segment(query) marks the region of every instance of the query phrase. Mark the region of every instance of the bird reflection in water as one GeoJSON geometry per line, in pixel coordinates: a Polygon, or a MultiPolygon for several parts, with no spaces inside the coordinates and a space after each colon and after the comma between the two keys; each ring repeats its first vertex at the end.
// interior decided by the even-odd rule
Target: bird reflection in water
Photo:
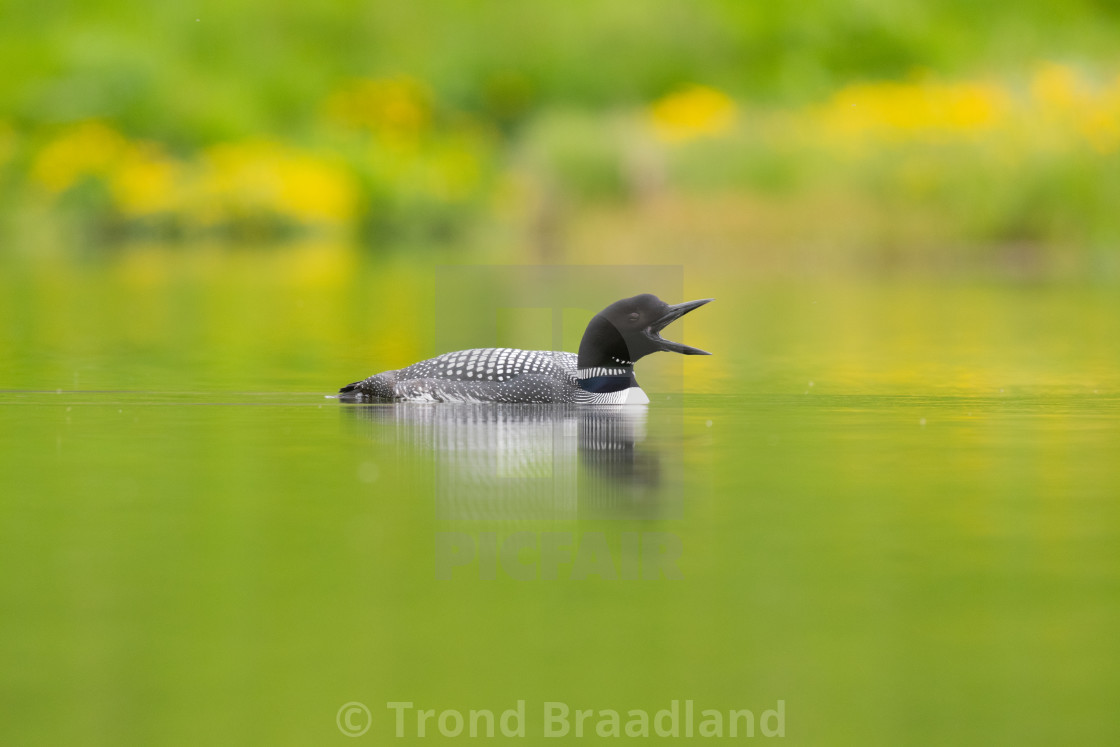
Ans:
{"type": "Polygon", "coordinates": [[[446,404],[429,406],[408,403],[351,406],[343,409],[354,418],[374,424],[371,434],[378,442],[395,441],[401,450],[434,460],[436,518],[450,520],[504,521],[627,518],[664,518],[667,511],[661,455],[647,439],[647,408],[623,406],[573,407],[550,405],[500,405],[446,404]]]}

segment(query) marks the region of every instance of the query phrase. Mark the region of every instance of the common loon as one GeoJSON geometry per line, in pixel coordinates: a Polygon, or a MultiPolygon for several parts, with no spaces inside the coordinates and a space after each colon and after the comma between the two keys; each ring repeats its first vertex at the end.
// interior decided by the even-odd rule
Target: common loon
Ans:
{"type": "Polygon", "coordinates": [[[706,299],[670,305],[651,294],[642,294],[613,303],[590,319],[577,353],[496,348],[474,349],[448,353],[400,369],[383,372],[340,388],[340,398],[347,401],[484,402],[530,404],[648,404],[649,398],[638,386],[633,370],[635,361],[658,350],[691,355],[710,355],[705,351],[661,338],[661,329],[688,312],[713,300],[706,299]]]}

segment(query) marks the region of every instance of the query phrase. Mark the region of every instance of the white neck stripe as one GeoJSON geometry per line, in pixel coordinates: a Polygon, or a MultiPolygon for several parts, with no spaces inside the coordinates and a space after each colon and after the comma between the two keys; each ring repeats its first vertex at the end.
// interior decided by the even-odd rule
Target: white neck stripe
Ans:
{"type": "Polygon", "coordinates": [[[595,367],[590,368],[578,369],[576,373],[577,378],[582,379],[606,376],[630,376],[633,372],[633,368],[595,367]]]}

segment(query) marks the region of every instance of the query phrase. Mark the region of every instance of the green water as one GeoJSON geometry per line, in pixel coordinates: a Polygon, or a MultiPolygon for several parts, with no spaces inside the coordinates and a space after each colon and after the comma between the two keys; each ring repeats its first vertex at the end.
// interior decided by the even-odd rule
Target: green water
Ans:
{"type": "MultiPolygon", "coordinates": [[[[753,710],[760,742],[764,711],[783,705],[785,742],[800,744],[1116,744],[1120,641],[1120,296],[1113,287],[852,279],[754,280],[685,273],[684,298],[717,297],[668,335],[715,352],[711,358],[651,358],[637,372],[653,401],[644,414],[527,408],[346,406],[324,396],[343,383],[432,354],[442,321],[429,264],[371,263],[343,251],[249,254],[135,252],[83,263],[9,262],[0,281],[0,741],[4,744],[378,744],[441,741],[436,719],[441,711],[525,707],[523,744],[541,742],[547,700],[581,709],[655,712],[692,699],[696,710],[753,710]],[[369,731],[351,743],[336,724],[340,707],[355,700],[373,714],[369,731]],[[399,740],[388,703],[403,701],[437,712],[421,740],[411,711],[399,740]]],[[[499,328],[506,344],[553,333],[546,315],[537,329],[499,328]]],[[[578,336],[579,309],[562,313],[564,344],[578,336]]]]}

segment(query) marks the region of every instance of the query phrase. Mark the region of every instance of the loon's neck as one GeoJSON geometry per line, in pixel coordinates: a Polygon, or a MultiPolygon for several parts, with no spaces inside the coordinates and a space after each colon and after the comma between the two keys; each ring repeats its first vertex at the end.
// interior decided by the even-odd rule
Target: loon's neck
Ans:
{"type": "Polygon", "coordinates": [[[600,368],[615,369],[626,369],[632,373],[634,361],[626,343],[618,329],[611,322],[600,315],[595,315],[587,326],[579,347],[577,367],[581,370],[600,368]]]}
{"type": "Polygon", "coordinates": [[[582,390],[596,394],[610,393],[638,387],[632,368],[622,367],[592,367],[592,368],[579,368],[576,373],[577,384],[582,390]]]}
{"type": "Polygon", "coordinates": [[[650,400],[639,387],[633,372],[634,359],[622,335],[614,324],[600,315],[596,315],[588,325],[580,344],[576,375],[578,387],[587,393],[603,395],[624,392],[620,401],[617,397],[606,398],[616,404],[647,404],[650,400]]]}
{"type": "Polygon", "coordinates": [[[617,378],[621,377],[626,378],[633,378],[634,372],[632,366],[596,366],[588,368],[578,368],[576,372],[576,378],[581,380],[585,379],[606,377],[617,378]]]}

